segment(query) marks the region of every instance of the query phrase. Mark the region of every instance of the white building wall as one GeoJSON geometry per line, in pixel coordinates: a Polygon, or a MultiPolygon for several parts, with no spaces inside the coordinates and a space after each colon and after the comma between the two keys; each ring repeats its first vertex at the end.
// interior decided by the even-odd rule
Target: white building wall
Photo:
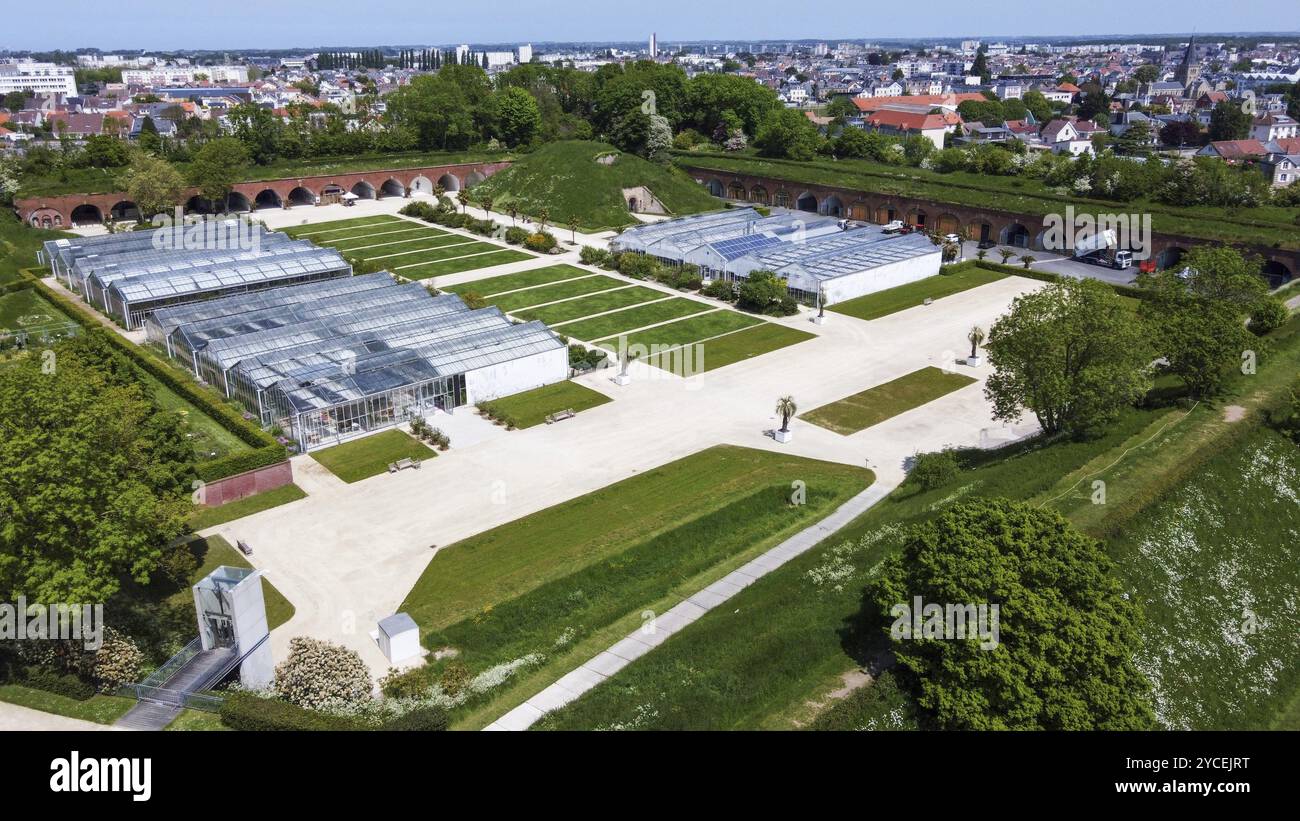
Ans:
{"type": "Polygon", "coordinates": [[[561,381],[568,377],[568,354],[567,347],[562,346],[555,349],[467,372],[465,376],[468,404],[494,399],[561,381]]]}
{"type": "Polygon", "coordinates": [[[937,249],[934,253],[927,254],[826,281],[823,286],[826,294],[826,304],[831,305],[858,297],[917,281],[938,274],[942,256],[941,251],[937,249]]]}

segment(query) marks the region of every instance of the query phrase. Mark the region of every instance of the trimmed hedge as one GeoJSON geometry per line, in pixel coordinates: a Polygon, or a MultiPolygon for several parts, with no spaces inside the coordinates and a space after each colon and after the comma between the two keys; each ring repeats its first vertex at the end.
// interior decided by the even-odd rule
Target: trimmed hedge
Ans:
{"type": "Polygon", "coordinates": [[[288,455],[286,447],[278,442],[268,433],[244,419],[241,414],[199,387],[187,374],[183,376],[170,364],[143,347],[135,345],[102,325],[79,307],[35,277],[28,271],[24,271],[36,289],[64,314],[90,332],[101,332],[106,339],[133,362],[215,420],[220,425],[249,446],[250,450],[230,454],[221,458],[195,465],[197,476],[204,481],[213,481],[284,461],[288,455]]]}
{"type": "Polygon", "coordinates": [[[230,729],[249,731],[331,731],[364,729],[363,725],[353,720],[303,708],[282,700],[262,698],[249,692],[235,692],[225,697],[219,713],[222,724],[230,729]]]}
{"type": "Polygon", "coordinates": [[[445,711],[437,707],[425,707],[413,710],[390,721],[380,729],[387,731],[422,732],[434,732],[447,730],[448,724],[448,717],[445,711]]]}
{"type": "Polygon", "coordinates": [[[25,686],[67,697],[79,701],[86,701],[96,694],[96,689],[93,684],[72,674],[61,674],[45,667],[28,667],[19,677],[19,683],[25,686]]]}

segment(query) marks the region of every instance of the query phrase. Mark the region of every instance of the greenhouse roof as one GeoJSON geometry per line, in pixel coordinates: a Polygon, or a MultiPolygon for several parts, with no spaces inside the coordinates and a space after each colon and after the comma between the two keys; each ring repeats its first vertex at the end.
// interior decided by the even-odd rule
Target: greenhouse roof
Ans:
{"type": "Polygon", "coordinates": [[[211,267],[301,252],[318,248],[309,241],[271,240],[258,250],[160,250],[152,248],[137,250],[109,257],[90,256],[79,259],[72,268],[78,279],[93,278],[104,287],[119,279],[160,272],[189,270],[194,268],[211,267]]]}
{"type": "Polygon", "coordinates": [[[297,254],[268,257],[212,269],[201,269],[141,275],[117,280],[110,287],[123,302],[138,304],[155,300],[242,287],[266,287],[267,283],[296,278],[334,273],[350,275],[350,267],[338,252],[330,249],[317,249],[297,254]]]}
{"type": "Polygon", "coordinates": [[[394,284],[392,276],[386,272],[337,278],[236,294],[205,301],[161,308],[152,313],[152,321],[167,333],[183,325],[276,307],[285,306],[347,294],[358,294],[374,288],[385,288],[394,284]]]}
{"type": "Polygon", "coordinates": [[[797,272],[820,281],[828,280],[897,262],[941,251],[923,234],[893,236],[869,232],[875,235],[851,241],[852,237],[813,239],[804,244],[756,254],[749,257],[753,270],[764,269],[773,271],[789,279],[791,274],[797,272]]]}

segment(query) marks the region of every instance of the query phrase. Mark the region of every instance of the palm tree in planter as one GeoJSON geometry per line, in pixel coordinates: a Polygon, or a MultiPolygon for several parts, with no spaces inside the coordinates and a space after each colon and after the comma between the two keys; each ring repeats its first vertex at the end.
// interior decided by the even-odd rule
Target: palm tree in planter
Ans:
{"type": "Polygon", "coordinates": [[[978,347],[983,344],[986,338],[986,332],[978,325],[972,327],[968,334],[967,338],[971,345],[971,352],[966,363],[971,366],[980,366],[980,358],[978,354],[978,347]]]}
{"type": "Polygon", "coordinates": [[[538,212],[537,216],[538,230],[539,233],[544,233],[550,216],[548,208],[542,207],[538,212]]]}
{"type": "Polygon", "coordinates": [[[976,253],[976,258],[982,262],[987,256],[987,249],[979,248],[976,253]]]}
{"type": "Polygon", "coordinates": [[[579,224],[579,220],[576,215],[572,215],[568,220],[567,226],[571,232],[571,243],[576,245],[576,229],[579,224]]]}
{"type": "Polygon", "coordinates": [[[467,206],[470,201],[470,196],[467,190],[463,189],[457,193],[456,199],[462,207],[462,213],[464,213],[467,206]]]}
{"type": "Polygon", "coordinates": [[[1002,263],[1004,265],[1008,264],[1008,262],[1015,254],[1015,252],[1007,248],[1003,247],[1004,248],[999,248],[998,252],[1001,257],[1002,263]]]}
{"type": "Polygon", "coordinates": [[[516,206],[512,204],[508,208],[508,213],[511,219],[512,223],[512,227],[516,225],[516,221],[518,210],[516,206]]]}
{"type": "Polygon", "coordinates": [[[488,220],[491,220],[493,200],[491,196],[484,196],[480,203],[486,214],[488,220]]]}
{"type": "Polygon", "coordinates": [[[946,264],[954,262],[960,254],[960,246],[957,242],[946,240],[942,244],[942,261],[946,264]]]}
{"type": "Polygon", "coordinates": [[[779,399],[776,406],[776,413],[782,417],[782,426],[775,434],[776,441],[783,443],[789,442],[792,438],[792,434],[788,427],[789,420],[797,413],[797,405],[791,396],[784,396],[779,399]]]}
{"type": "Polygon", "coordinates": [[[440,203],[442,199],[446,192],[445,186],[439,184],[434,187],[435,200],[440,203]]]}
{"type": "Polygon", "coordinates": [[[1032,263],[1036,261],[1035,257],[1028,255],[1024,255],[1018,258],[1020,262],[1022,262],[1024,268],[1029,269],[1032,263]]]}
{"type": "Polygon", "coordinates": [[[818,311],[816,316],[813,321],[819,325],[824,323],[825,315],[824,313],[826,297],[825,291],[823,287],[819,287],[817,294],[817,307],[818,311]]]}

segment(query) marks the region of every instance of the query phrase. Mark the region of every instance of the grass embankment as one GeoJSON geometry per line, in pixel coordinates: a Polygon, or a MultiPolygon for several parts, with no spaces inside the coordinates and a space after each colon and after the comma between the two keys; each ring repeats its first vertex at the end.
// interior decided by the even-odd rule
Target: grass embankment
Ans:
{"type": "Polygon", "coordinates": [[[466,726],[488,722],[636,627],[645,608],[660,612],[826,514],[869,484],[873,476],[861,468],[727,446],[712,448],[460,542],[438,552],[401,606],[422,626],[428,647],[455,646],[473,671],[533,655],[527,674],[493,694],[490,703],[472,705],[462,720],[466,726]],[[804,480],[808,493],[806,505],[791,505],[791,482],[804,480]]]}
{"type": "MultiPolygon", "coordinates": [[[[1265,207],[1238,209],[1233,213],[1210,207],[1176,207],[1146,200],[1118,203],[1060,195],[1038,180],[957,172],[946,174],[922,169],[885,165],[865,160],[812,160],[807,162],[762,158],[752,154],[677,153],[675,162],[687,169],[716,171],[725,186],[729,172],[790,181],[790,205],[799,194],[798,184],[818,184],[883,196],[900,196],[981,209],[991,209],[1036,216],[1063,212],[1066,205],[1073,205],[1078,213],[1152,213],[1153,231],[1232,243],[1248,242],[1289,249],[1300,247],[1295,228],[1300,208],[1265,207]]],[[[928,214],[933,221],[939,214],[928,214]]]]}
{"type": "Polygon", "coordinates": [[[100,694],[96,694],[85,700],[79,700],[66,696],[17,684],[0,684],[0,701],[66,717],[102,724],[112,724],[137,703],[133,698],[100,694]]]}
{"type": "Polygon", "coordinates": [[[501,416],[512,419],[518,428],[527,428],[543,423],[548,415],[569,409],[579,412],[613,401],[610,397],[577,383],[567,380],[491,401],[491,405],[501,416]]]}
{"type": "Polygon", "coordinates": [[[857,693],[836,701],[827,695],[843,687],[842,674],[878,658],[885,647],[882,625],[860,623],[861,591],[883,558],[900,548],[905,530],[962,497],[1004,497],[1055,507],[1086,532],[1105,539],[1122,581],[1147,612],[1140,663],[1155,687],[1157,713],[1169,727],[1300,728],[1300,629],[1290,595],[1299,582],[1294,557],[1285,555],[1300,525],[1295,493],[1300,465],[1294,446],[1259,428],[1259,411],[1289,388],[1300,365],[1300,317],[1270,336],[1274,350],[1255,375],[1238,377],[1218,406],[1132,408],[1097,440],[1025,441],[994,452],[963,452],[964,469],[950,484],[927,491],[905,484],[834,537],[755,583],[571,705],[544,718],[538,727],[566,729],[618,726],[658,729],[788,728],[818,721],[817,726],[879,726],[881,699],[857,693]],[[1247,415],[1239,422],[1226,421],[1224,405],[1241,404],[1247,415]],[[1262,628],[1251,634],[1240,629],[1249,608],[1262,628]],[[1105,481],[1105,504],[1094,504],[1093,480],[1105,481]]]}
{"type": "MultiPolygon", "coordinates": [[[[411,152],[387,154],[368,154],[306,159],[282,160],[265,165],[248,167],[240,176],[240,182],[374,171],[391,169],[396,170],[439,165],[486,161],[503,161],[512,158],[509,154],[467,151],[463,152],[411,152]]],[[[68,169],[58,177],[26,177],[16,197],[57,196],[77,193],[96,194],[125,190],[120,178],[126,169],[68,169]]],[[[188,175],[189,163],[172,163],[183,176],[188,175]]],[[[411,181],[407,175],[398,175],[399,181],[406,187],[411,181]]]]}
{"type": "Polygon", "coordinates": [[[289,484],[215,507],[198,509],[190,518],[190,526],[193,530],[198,531],[305,498],[307,494],[295,484],[289,484]]]}
{"type": "Polygon", "coordinates": [[[23,224],[11,209],[0,209],[0,288],[22,280],[21,270],[36,265],[36,255],[44,241],[73,236],[65,232],[37,229],[23,224]]]}
{"type": "Polygon", "coordinates": [[[977,267],[971,267],[933,276],[911,283],[828,306],[827,310],[865,320],[875,319],[923,304],[926,299],[936,300],[1005,278],[1006,274],[977,267]]]}
{"type": "Polygon", "coordinates": [[[345,482],[352,483],[386,472],[390,463],[406,458],[421,460],[430,459],[438,454],[400,429],[391,429],[386,431],[312,452],[313,458],[345,482]]]}
{"type": "Polygon", "coordinates": [[[844,435],[851,435],[914,408],[925,404],[977,381],[966,375],[942,371],[934,367],[927,367],[800,415],[804,420],[844,435]]]}
{"type": "Polygon", "coordinates": [[[638,223],[629,211],[624,189],[646,187],[674,216],[716,209],[720,203],[685,173],[675,168],[660,166],[604,143],[587,141],[560,141],[545,145],[536,151],[518,158],[511,167],[497,173],[474,188],[472,193],[476,202],[489,195],[493,200],[493,210],[501,212],[513,205],[524,215],[536,218],[544,208],[548,211],[550,223],[559,229],[575,216],[583,230],[605,230],[638,223]],[[600,156],[614,156],[612,164],[596,162],[600,156]]]}

